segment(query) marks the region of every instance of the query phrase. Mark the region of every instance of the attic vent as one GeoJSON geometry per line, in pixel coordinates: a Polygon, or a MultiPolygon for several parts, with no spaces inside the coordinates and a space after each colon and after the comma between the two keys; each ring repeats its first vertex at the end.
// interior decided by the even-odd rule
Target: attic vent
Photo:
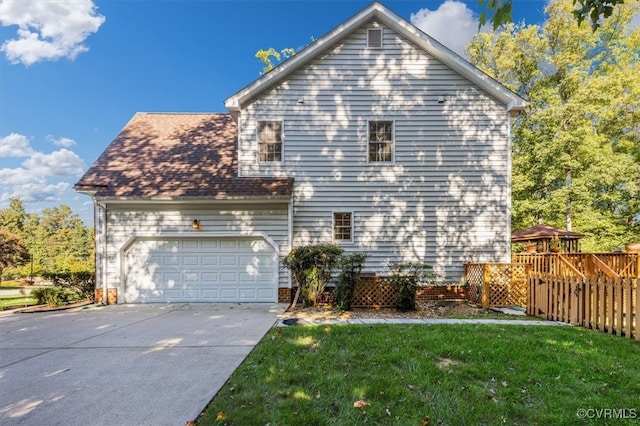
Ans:
{"type": "Polygon", "coordinates": [[[382,30],[383,29],[380,28],[376,29],[368,29],[368,48],[382,48],[382,30]]]}

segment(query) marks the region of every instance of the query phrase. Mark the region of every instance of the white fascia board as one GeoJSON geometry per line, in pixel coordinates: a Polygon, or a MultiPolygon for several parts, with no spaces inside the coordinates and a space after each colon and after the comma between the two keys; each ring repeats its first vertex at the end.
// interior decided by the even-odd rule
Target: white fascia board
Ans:
{"type": "Polygon", "coordinates": [[[169,197],[163,198],[159,197],[149,198],[119,197],[96,197],[97,201],[114,205],[117,204],[121,205],[130,204],[147,204],[151,205],[158,204],[185,204],[194,205],[217,204],[235,204],[258,203],[289,203],[292,198],[288,196],[270,196],[266,197],[238,197],[216,198],[199,198],[179,197],[173,198],[169,197]]]}

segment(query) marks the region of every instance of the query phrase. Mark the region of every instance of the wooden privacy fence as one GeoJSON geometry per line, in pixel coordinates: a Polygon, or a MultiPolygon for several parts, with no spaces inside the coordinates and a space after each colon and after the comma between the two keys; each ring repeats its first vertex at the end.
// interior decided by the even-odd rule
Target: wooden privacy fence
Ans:
{"type": "Polygon", "coordinates": [[[528,280],[528,288],[529,296],[527,304],[527,314],[553,320],[565,322],[620,336],[640,340],[638,309],[640,305],[640,278],[613,278],[605,276],[587,277],[564,277],[545,274],[532,274],[528,280]]]}
{"type": "Polygon", "coordinates": [[[518,253],[512,255],[512,262],[531,264],[531,273],[550,274],[560,276],[576,276],[580,277],[591,276],[607,276],[615,278],[624,277],[640,278],[640,254],[636,253],[542,253],[538,254],[518,253]]]}
{"type": "Polygon", "coordinates": [[[500,263],[469,263],[465,265],[465,281],[468,286],[467,293],[467,297],[474,303],[481,304],[485,310],[490,306],[521,306],[523,307],[527,305],[527,278],[530,265],[526,264],[500,263]]]}

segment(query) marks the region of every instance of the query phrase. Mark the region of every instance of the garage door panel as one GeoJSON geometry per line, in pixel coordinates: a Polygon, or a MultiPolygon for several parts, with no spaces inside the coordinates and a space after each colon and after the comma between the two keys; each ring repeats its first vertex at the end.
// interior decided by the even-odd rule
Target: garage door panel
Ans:
{"type": "Polygon", "coordinates": [[[224,300],[234,300],[239,299],[238,293],[238,289],[236,288],[222,288],[220,291],[220,298],[224,300]]]}
{"type": "Polygon", "coordinates": [[[221,282],[227,284],[231,283],[235,283],[238,281],[236,272],[221,272],[220,274],[220,278],[221,282]]]}
{"type": "Polygon", "coordinates": [[[183,263],[181,263],[185,266],[199,266],[201,262],[201,260],[200,256],[196,255],[185,255],[181,258],[183,259],[183,263]]]}
{"type": "Polygon", "coordinates": [[[225,266],[237,266],[239,260],[237,256],[225,255],[221,255],[219,259],[220,265],[224,267],[225,266]]]}
{"type": "Polygon", "coordinates": [[[242,298],[255,299],[256,297],[256,290],[254,289],[240,289],[239,292],[239,297],[242,298]]]}
{"type": "Polygon", "coordinates": [[[220,248],[225,249],[235,249],[237,246],[237,241],[235,240],[221,240],[220,243],[220,248]]]}
{"type": "Polygon", "coordinates": [[[214,300],[219,298],[219,289],[208,288],[207,289],[203,289],[201,292],[202,297],[206,299],[209,299],[214,300]]]}
{"type": "Polygon", "coordinates": [[[205,284],[215,284],[215,283],[219,282],[218,273],[214,272],[204,272],[202,275],[202,282],[205,284]]]}
{"type": "Polygon", "coordinates": [[[202,265],[205,266],[216,266],[218,263],[218,258],[215,256],[208,256],[204,255],[201,257],[202,261],[202,265]]]}
{"type": "Polygon", "coordinates": [[[185,250],[194,249],[196,250],[200,248],[200,243],[202,243],[198,240],[183,240],[182,243],[182,249],[185,250]]]}
{"type": "MultiPolygon", "coordinates": [[[[164,291],[164,295],[169,298],[177,298],[181,296],[182,292],[182,290],[176,289],[167,289],[165,290],[164,291]]],[[[156,293],[159,298],[162,297],[162,294],[160,293],[156,293]]]]}
{"type": "Polygon", "coordinates": [[[207,238],[203,239],[171,239],[161,240],[141,239],[132,244],[125,257],[125,301],[133,303],[183,301],[232,302],[255,301],[273,302],[277,300],[277,264],[273,248],[262,239],[248,238],[238,239],[207,238]]]}
{"type": "Polygon", "coordinates": [[[168,256],[164,256],[160,259],[158,259],[154,262],[153,258],[152,262],[163,265],[164,266],[180,266],[180,258],[176,255],[169,255],[168,256]]]}
{"type": "Polygon", "coordinates": [[[239,275],[239,282],[242,283],[255,283],[258,281],[255,274],[241,273],[239,275]]]}
{"type": "Polygon", "coordinates": [[[219,244],[218,240],[203,240],[201,243],[201,248],[204,250],[212,249],[216,249],[219,248],[219,244]]]}
{"type": "Polygon", "coordinates": [[[183,291],[183,294],[186,299],[193,299],[195,300],[199,298],[200,296],[200,291],[198,290],[191,290],[187,289],[183,291]]]}

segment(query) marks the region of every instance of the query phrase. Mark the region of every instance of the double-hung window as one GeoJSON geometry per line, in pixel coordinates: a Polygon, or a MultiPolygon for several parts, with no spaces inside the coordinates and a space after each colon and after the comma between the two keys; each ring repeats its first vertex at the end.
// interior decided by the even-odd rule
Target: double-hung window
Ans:
{"type": "Polygon", "coordinates": [[[339,242],[353,242],[353,214],[350,212],[333,212],[333,231],[334,241],[339,242]]]}
{"type": "Polygon", "coordinates": [[[282,159],[282,121],[258,121],[258,140],[259,162],[280,162],[282,159]]]}
{"type": "Polygon", "coordinates": [[[394,140],[393,121],[369,121],[368,138],[368,156],[369,162],[393,162],[394,140]]]}

